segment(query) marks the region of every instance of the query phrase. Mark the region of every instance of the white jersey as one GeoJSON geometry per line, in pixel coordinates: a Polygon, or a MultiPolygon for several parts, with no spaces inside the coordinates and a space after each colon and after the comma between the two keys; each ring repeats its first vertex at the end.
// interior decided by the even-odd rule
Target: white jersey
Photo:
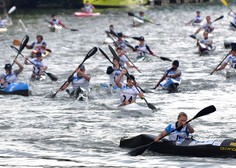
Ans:
{"type": "Polygon", "coordinates": [[[199,23],[203,20],[201,16],[195,16],[194,20],[193,18],[193,23],[199,23]]]}
{"type": "Polygon", "coordinates": [[[145,56],[148,51],[147,52],[147,48],[146,45],[141,46],[141,45],[136,46],[138,47],[137,56],[145,56]]]}
{"type": "Polygon", "coordinates": [[[127,84],[122,83],[120,98],[121,103],[122,103],[127,100],[130,102],[134,101],[135,103],[136,99],[136,98],[139,93],[139,92],[136,88],[135,86],[131,87],[131,88],[126,85],[127,84]]]}
{"type": "Polygon", "coordinates": [[[123,67],[128,60],[126,56],[124,55],[123,55],[118,58],[120,58],[120,62],[119,62],[121,67],[123,67]]]}
{"type": "MultiPolygon", "coordinates": [[[[115,82],[117,78],[121,73],[121,69],[116,70],[115,68],[114,71],[110,74],[109,75],[109,81],[110,85],[115,86],[116,86],[115,82]]],[[[124,80],[124,78],[122,78],[121,81],[122,83],[124,80]]]]}
{"type": "Polygon", "coordinates": [[[4,20],[0,20],[0,28],[6,27],[7,21],[6,19],[2,19],[4,20]]]}
{"type": "Polygon", "coordinates": [[[172,123],[170,124],[165,128],[165,132],[168,133],[170,133],[173,129],[174,131],[169,136],[169,140],[172,141],[174,141],[187,138],[189,136],[189,132],[187,126],[184,126],[180,131],[175,130],[175,128],[176,130],[176,123],[172,123]]]}
{"type": "Polygon", "coordinates": [[[15,83],[17,79],[17,74],[18,76],[19,72],[18,70],[14,70],[11,74],[6,74],[6,73],[1,75],[1,77],[0,78],[6,80],[4,81],[8,84],[13,83],[15,83]]]}
{"type": "Polygon", "coordinates": [[[224,62],[225,63],[229,64],[227,63],[229,63],[231,68],[236,68],[236,56],[233,56],[231,53],[226,59],[224,62]]]}
{"type": "Polygon", "coordinates": [[[92,7],[90,6],[92,5],[84,5],[84,11],[88,13],[92,13],[93,11],[92,7]]]}
{"type": "Polygon", "coordinates": [[[44,72],[39,68],[46,66],[47,66],[44,60],[39,61],[35,58],[30,61],[34,63],[33,70],[33,74],[39,75],[40,74],[44,74],[44,72]]]}
{"type": "Polygon", "coordinates": [[[202,29],[208,32],[213,32],[211,31],[215,28],[212,26],[212,22],[208,23],[205,23],[205,24],[201,26],[201,30],[202,29]]]}
{"type": "Polygon", "coordinates": [[[82,77],[79,77],[76,72],[73,76],[72,82],[72,86],[75,91],[78,87],[81,87],[87,90],[88,92],[89,86],[89,81],[82,77]]]}
{"type": "Polygon", "coordinates": [[[228,15],[233,17],[233,23],[236,24],[236,15],[233,13],[231,13],[228,15]]]}

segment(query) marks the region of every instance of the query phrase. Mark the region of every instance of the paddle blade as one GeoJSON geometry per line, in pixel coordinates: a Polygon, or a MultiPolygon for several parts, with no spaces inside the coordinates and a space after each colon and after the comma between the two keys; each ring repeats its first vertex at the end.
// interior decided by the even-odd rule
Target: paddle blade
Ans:
{"type": "Polygon", "coordinates": [[[52,81],[57,81],[58,79],[56,76],[51,73],[46,72],[46,73],[52,81]]]}
{"type": "Polygon", "coordinates": [[[69,29],[72,31],[80,31],[77,29],[69,29]]]}
{"type": "Polygon", "coordinates": [[[148,107],[153,110],[157,110],[155,106],[152,104],[151,103],[147,103],[148,107]]]}
{"type": "Polygon", "coordinates": [[[21,44],[20,40],[14,39],[12,43],[13,45],[18,46],[21,44]]]}
{"type": "Polygon", "coordinates": [[[214,22],[219,20],[225,17],[223,15],[213,21],[214,22]]]}
{"type": "Polygon", "coordinates": [[[117,54],[111,45],[108,45],[109,49],[116,60],[119,62],[119,58],[117,54]]]}
{"type": "Polygon", "coordinates": [[[16,6],[14,6],[11,8],[10,9],[8,12],[8,14],[10,14],[16,10],[16,6]]]}
{"type": "Polygon", "coordinates": [[[25,36],[22,40],[20,45],[18,54],[21,53],[21,52],[25,47],[27,44],[29,40],[29,36],[27,35],[25,35],[25,36]]]}
{"type": "Polygon", "coordinates": [[[197,39],[195,34],[189,35],[191,38],[196,39],[197,39]]]}
{"type": "Polygon", "coordinates": [[[166,57],[160,57],[160,59],[164,60],[162,61],[167,61],[172,62],[172,60],[166,57]]]}
{"type": "Polygon", "coordinates": [[[228,7],[229,6],[227,1],[225,0],[221,0],[221,2],[224,6],[228,7]]]}
{"type": "Polygon", "coordinates": [[[96,53],[98,49],[96,48],[98,47],[93,47],[86,55],[84,59],[80,65],[79,64],[78,68],[83,65],[84,62],[96,53]]]}
{"type": "Polygon", "coordinates": [[[132,12],[128,12],[128,16],[135,16],[132,12]]]}
{"type": "Polygon", "coordinates": [[[111,61],[107,54],[100,48],[99,49],[99,50],[106,58],[109,62],[113,64],[113,62],[111,62],[111,61]]]}
{"type": "Polygon", "coordinates": [[[206,107],[196,114],[191,120],[195,119],[202,116],[207,115],[211,113],[216,111],[216,109],[214,105],[212,105],[207,107],[206,107]]]}
{"type": "Polygon", "coordinates": [[[134,149],[129,152],[128,151],[128,155],[132,156],[136,156],[140,155],[146,151],[151,145],[155,143],[155,141],[150,143],[149,144],[140,146],[134,149]]]}

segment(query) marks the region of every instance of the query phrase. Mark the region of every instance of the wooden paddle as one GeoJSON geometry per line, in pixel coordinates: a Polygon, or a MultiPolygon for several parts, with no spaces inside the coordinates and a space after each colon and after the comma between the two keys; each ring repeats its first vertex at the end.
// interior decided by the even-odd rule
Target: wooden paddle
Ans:
{"type": "Polygon", "coordinates": [[[215,68],[210,74],[211,76],[217,69],[224,61],[230,54],[229,52],[223,59],[215,68]]]}
{"type": "MultiPolygon", "coordinates": [[[[46,76],[47,74],[52,81],[57,81],[58,79],[56,76],[51,73],[44,71],[46,74],[46,76]]],[[[19,50],[14,46],[12,45],[10,46],[14,51],[19,52],[19,50]]],[[[39,68],[41,68],[29,59],[27,58],[28,61],[35,66],[39,68]]],[[[25,58],[25,56],[21,53],[19,53],[21,56],[25,58]]]]}
{"type": "Polygon", "coordinates": [[[82,62],[72,74],[68,77],[67,81],[65,81],[63,85],[52,95],[52,98],[54,98],[59,91],[61,91],[62,88],[68,83],[70,83],[69,80],[74,74],[77,70],[78,69],[82,66],[84,62],[96,53],[98,49],[96,48],[98,47],[93,47],[86,55],[83,61],[82,62]]]}
{"type": "MultiPolygon", "coordinates": [[[[77,29],[72,29],[65,26],[66,27],[62,27],[66,29],[67,29],[71,31],[80,31],[77,29]]],[[[49,23],[50,24],[52,23],[48,20],[46,18],[45,21],[49,23]]]]}
{"type": "MultiPolygon", "coordinates": [[[[128,155],[133,156],[141,155],[144,152],[152,145],[158,142],[154,141],[150,143],[149,144],[140,146],[134,149],[129,152],[128,151],[128,155]]],[[[191,119],[186,122],[186,124],[187,124],[193,120],[202,116],[208,115],[209,114],[215,111],[216,111],[216,109],[214,105],[212,105],[207,107],[206,107],[199,112],[191,119]]],[[[182,126],[181,126],[177,128],[168,133],[164,136],[159,139],[160,140],[162,139],[173,132],[177,130],[180,130],[184,127],[182,126]]]]}
{"type": "Polygon", "coordinates": [[[229,9],[229,10],[233,11],[234,15],[235,13],[231,8],[226,0],[221,0],[221,3],[229,9]]]}
{"type": "Polygon", "coordinates": [[[148,19],[144,18],[142,18],[138,16],[131,12],[128,12],[128,16],[132,16],[137,18],[141,20],[145,20],[144,21],[160,26],[158,25],[162,25],[160,24],[155,23],[148,19]]]}
{"type": "MultiPolygon", "coordinates": [[[[22,40],[19,45],[19,49],[15,48],[17,49],[17,54],[15,58],[16,60],[17,58],[21,53],[23,49],[24,49],[27,44],[29,40],[29,36],[27,35],[25,35],[25,36],[22,40]]],[[[15,62],[13,62],[12,65],[13,66],[15,62]]]]}
{"type": "MultiPolygon", "coordinates": [[[[19,46],[21,42],[19,41],[21,40],[15,39],[14,39],[12,43],[13,45],[18,46],[19,46]]],[[[51,52],[53,51],[50,49],[45,49],[46,51],[51,52]]]]}
{"type": "MultiPolygon", "coordinates": [[[[127,59],[128,59],[131,64],[132,62],[132,64],[135,68],[137,71],[141,73],[141,72],[134,64],[129,58],[126,54],[124,54],[127,59]]],[[[108,34],[108,35],[114,42],[116,46],[118,46],[117,41],[111,36],[113,35],[108,34]]],[[[127,45],[126,42],[125,44],[127,45]]],[[[116,35],[116,37],[117,37],[117,36],[116,35]]]]}
{"type": "MultiPolygon", "coordinates": [[[[117,61],[118,62],[119,62],[119,58],[115,51],[114,50],[110,45],[108,45],[109,49],[114,57],[117,61]]],[[[148,101],[144,98],[143,98],[145,101],[148,107],[149,108],[153,110],[156,110],[156,108],[153,104],[146,102],[148,101]]],[[[125,67],[121,67],[127,71],[127,77],[130,78],[130,76],[126,68],[125,67]]],[[[140,91],[136,85],[134,85],[135,87],[138,91],[140,94],[140,91]]],[[[110,58],[106,55],[107,56],[104,55],[105,53],[106,52],[102,52],[102,54],[107,58],[110,58]]],[[[142,87],[138,87],[142,90],[144,90],[140,88],[142,87]]],[[[101,52],[101,49],[100,50],[101,52]]]]}

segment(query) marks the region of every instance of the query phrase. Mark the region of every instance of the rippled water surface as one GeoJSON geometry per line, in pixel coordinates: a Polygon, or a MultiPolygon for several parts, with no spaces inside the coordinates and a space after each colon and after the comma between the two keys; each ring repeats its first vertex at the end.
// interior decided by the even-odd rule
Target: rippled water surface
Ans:
{"type": "MultiPolygon", "coordinates": [[[[29,81],[32,66],[25,66],[23,73],[19,76],[19,80],[29,83],[32,95],[28,97],[16,96],[17,95],[7,96],[0,95],[1,102],[0,133],[0,166],[4,167],[76,167],[80,166],[91,167],[201,167],[235,167],[236,159],[182,157],[145,154],[137,157],[131,157],[125,154],[130,150],[119,148],[119,139],[124,136],[135,136],[142,133],[157,134],[166,127],[169,122],[175,121],[180,110],[186,112],[190,118],[194,116],[203,108],[210,105],[216,105],[217,111],[209,115],[196,119],[191,123],[195,130],[195,139],[236,138],[235,99],[235,79],[226,80],[222,73],[209,74],[225,56],[229,50],[224,48],[223,40],[235,35],[234,31],[228,30],[228,23],[230,19],[227,15],[227,8],[221,5],[203,5],[176,5],[167,7],[124,9],[110,9],[102,10],[100,16],[88,18],[77,18],[72,15],[74,11],[70,10],[38,11],[15,11],[12,17],[14,24],[7,33],[0,34],[1,53],[0,66],[14,59],[15,54],[9,47],[14,39],[22,39],[26,33],[31,37],[29,43],[34,42],[36,34],[42,34],[49,48],[53,51],[51,55],[45,59],[49,65],[48,72],[55,74],[59,79],[56,83],[49,80],[38,82],[29,81]],[[129,72],[135,75],[138,82],[144,89],[150,91],[145,95],[148,101],[156,106],[158,110],[150,116],[125,114],[113,108],[117,103],[117,96],[99,88],[101,83],[107,82],[108,78],[105,72],[110,63],[98,52],[85,62],[86,69],[92,75],[91,84],[93,88],[89,100],[84,102],[68,98],[66,93],[60,92],[53,100],[50,96],[65,82],[68,77],[82,61],[87,53],[92,47],[97,46],[101,48],[111,57],[107,44],[102,44],[106,37],[104,30],[108,29],[109,24],[114,24],[116,30],[131,36],[138,36],[143,35],[151,48],[157,55],[179,60],[181,69],[183,73],[183,78],[180,93],[169,94],[159,88],[155,90],[152,89],[160,78],[164,70],[170,67],[172,63],[154,57],[148,62],[135,62],[135,54],[130,51],[130,59],[138,66],[142,73],[133,70],[129,72]],[[213,36],[216,48],[214,55],[201,57],[197,54],[196,41],[188,36],[198,28],[184,25],[195,15],[195,10],[201,10],[203,17],[210,15],[214,19],[224,14],[224,19],[215,22],[215,30],[213,36]],[[132,28],[132,18],[128,17],[127,12],[132,11],[137,14],[139,10],[143,10],[155,22],[162,25],[147,24],[141,27],[132,28]],[[51,13],[56,13],[61,20],[70,28],[80,29],[76,32],[64,29],[57,33],[49,32],[45,19],[50,19],[51,13]],[[20,18],[27,29],[17,22],[20,18]]],[[[131,39],[127,39],[133,46],[138,43],[131,39]]],[[[22,53],[26,56],[31,52],[25,49],[22,53]]],[[[23,64],[24,59],[20,56],[18,60],[23,64]]],[[[139,103],[145,105],[143,100],[137,99],[139,103]]],[[[233,10],[236,6],[232,5],[233,10]]]]}

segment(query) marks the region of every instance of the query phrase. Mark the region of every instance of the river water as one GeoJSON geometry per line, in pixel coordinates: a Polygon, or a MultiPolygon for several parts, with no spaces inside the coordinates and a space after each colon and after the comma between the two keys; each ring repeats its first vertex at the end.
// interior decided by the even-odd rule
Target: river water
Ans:
{"type": "MultiPolygon", "coordinates": [[[[119,148],[119,141],[122,136],[132,137],[143,133],[157,135],[170,122],[176,121],[178,113],[182,111],[186,112],[190,118],[194,117],[200,110],[210,105],[215,105],[217,111],[213,113],[190,122],[195,129],[194,138],[199,139],[236,138],[235,100],[235,79],[225,79],[222,73],[209,74],[225,56],[229,50],[224,48],[223,42],[225,38],[232,36],[235,32],[228,30],[228,23],[230,19],[227,15],[227,9],[221,5],[204,4],[200,5],[176,5],[165,7],[149,8],[139,7],[131,9],[103,9],[100,16],[88,18],[77,18],[73,16],[73,10],[32,11],[28,10],[15,12],[12,17],[14,25],[10,27],[8,33],[0,34],[1,52],[0,66],[14,59],[15,54],[10,47],[13,39],[22,39],[27,33],[30,37],[29,43],[34,42],[36,34],[42,34],[52,52],[50,56],[44,59],[48,62],[48,71],[54,74],[60,79],[53,83],[49,78],[45,81],[33,82],[29,80],[32,67],[27,65],[18,80],[29,83],[33,95],[26,97],[13,95],[9,96],[0,95],[1,102],[0,133],[0,167],[7,167],[142,167],[235,167],[236,159],[203,158],[151,155],[147,153],[141,156],[133,157],[126,155],[129,150],[119,148]],[[135,75],[137,80],[141,87],[148,91],[145,95],[148,102],[156,106],[158,110],[150,116],[126,114],[112,108],[117,99],[116,95],[100,89],[100,83],[107,82],[106,68],[111,65],[99,51],[85,62],[86,69],[92,77],[91,81],[92,89],[90,100],[83,102],[69,98],[65,92],[59,92],[54,99],[50,97],[66,80],[73,71],[82,61],[89,50],[96,46],[101,48],[112,58],[107,45],[102,43],[106,37],[104,30],[108,29],[109,24],[114,24],[116,30],[131,36],[138,36],[143,35],[151,48],[157,55],[179,60],[183,75],[180,93],[169,94],[160,88],[152,89],[160,78],[164,70],[171,66],[171,62],[160,60],[154,56],[150,61],[142,62],[135,61],[135,55],[131,51],[130,58],[137,65],[142,73],[133,70],[129,72],[135,75]],[[196,10],[202,10],[202,16],[211,15],[213,20],[224,14],[224,19],[215,22],[215,30],[213,34],[216,49],[213,55],[200,57],[197,53],[196,41],[188,36],[198,28],[184,25],[195,15],[196,10]],[[127,11],[132,11],[136,14],[139,10],[143,10],[149,18],[162,25],[147,24],[141,27],[132,28],[132,18],[127,15],[127,11]],[[49,32],[45,19],[50,19],[51,13],[56,13],[61,20],[70,28],[79,29],[79,31],[72,31],[64,29],[56,33],[49,32]],[[21,18],[25,28],[19,22],[21,18]]],[[[26,56],[31,52],[25,49],[22,53],[26,56]]],[[[135,40],[127,39],[133,45],[137,44],[135,40]]],[[[145,105],[143,100],[137,99],[138,103],[145,105]]],[[[23,63],[24,59],[19,56],[18,60],[23,63]]],[[[235,10],[236,6],[230,6],[235,10]]]]}

